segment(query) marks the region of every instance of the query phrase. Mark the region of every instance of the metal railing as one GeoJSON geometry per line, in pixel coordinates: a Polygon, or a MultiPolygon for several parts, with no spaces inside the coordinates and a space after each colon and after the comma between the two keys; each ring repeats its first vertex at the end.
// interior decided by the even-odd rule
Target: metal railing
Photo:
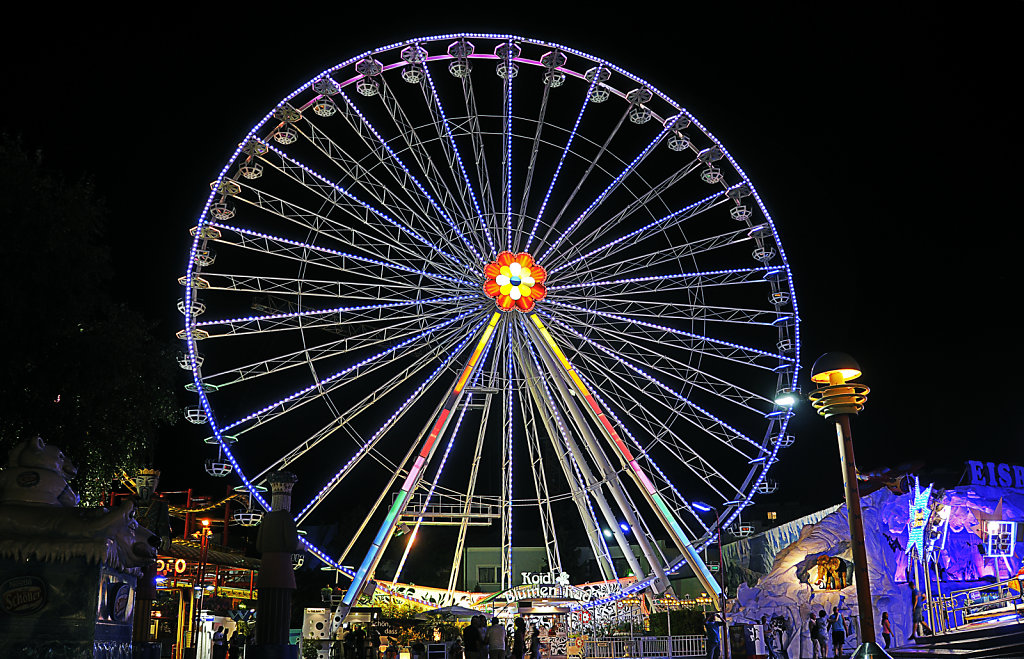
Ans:
{"type": "Polygon", "coordinates": [[[587,659],[653,658],[706,656],[706,638],[702,635],[679,636],[607,637],[584,641],[583,656],[587,659]]]}
{"type": "Polygon", "coordinates": [[[952,592],[948,597],[935,598],[932,602],[933,612],[940,621],[940,632],[944,628],[954,630],[967,624],[1005,615],[1016,615],[1019,619],[1024,613],[1024,579],[1014,577],[1004,582],[952,592]]]}

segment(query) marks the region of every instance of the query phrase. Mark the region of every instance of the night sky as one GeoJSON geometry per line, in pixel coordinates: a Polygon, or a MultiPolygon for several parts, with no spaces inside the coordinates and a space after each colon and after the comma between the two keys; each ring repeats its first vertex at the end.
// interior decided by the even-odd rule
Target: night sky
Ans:
{"type": "MultiPolygon", "coordinates": [[[[877,14],[851,9],[734,4],[706,14],[678,2],[671,11],[623,2],[624,15],[598,10],[545,14],[543,4],[531,3],[531,11],[508,15],[438,9],[427,19],[399,11],[358,9],[322,14],[302,6],[242,17],[243,6],[192,15],[169,9],[157,20],[134,25],[90,14],[35,17],[22,25],[24,39],[5,37],[3,130],[44,151],[46,165],[72,178],[90,174],[111,210],[110,239],[116,266],[115,296],[144,313],[170,337],[180,324],[175,306],[192,226],[218,171],[248,128],[283,96],[322,69],[376,46],[415,36],[458,31],[505,32],[546,39],[593,53],[645,78],[690,109],[738,159],[771,211],[791,264],[802,317],[804,369],[825,350],[846,350],[859,360],[872,391],[866,411],[854,424],[859,466],[865,471],[918,459],[954,468],[968,458],[1023,463],[1019,337],[1020,153],[1022,132],[1019,114],[1021,3],[956,15],[922,2],[877,14]]],[[[818,499],[822,508],[842,497],[834,430],[805,404],[794,422],[797,441],[778,468],[779,498],[818,499]]],[[[165,473],[202,468],[186,451],[180,465],[161,464],[165,473]]],[[[180,424],[174,432],[200,436],[180,424]]]]}

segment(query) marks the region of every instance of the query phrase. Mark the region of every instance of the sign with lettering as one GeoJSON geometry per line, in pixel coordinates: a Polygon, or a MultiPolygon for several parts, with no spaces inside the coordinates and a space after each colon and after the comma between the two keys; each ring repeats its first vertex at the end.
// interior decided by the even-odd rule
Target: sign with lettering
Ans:
{"type": "Polygon", "coordinates": [[[1001,463],[974,461],[966,461],[971,485],[983,485],[1024,490],[1024,466],[1001,463]]]}
{"type": "Polygon", "coordinates": [[[15,615],[27,615],[37,612],[45,606],[47,591],[46,583],[40,578],[35,576],[22,576],[9,579],[0,585],[0,609],[5,613],[15,615]]]}

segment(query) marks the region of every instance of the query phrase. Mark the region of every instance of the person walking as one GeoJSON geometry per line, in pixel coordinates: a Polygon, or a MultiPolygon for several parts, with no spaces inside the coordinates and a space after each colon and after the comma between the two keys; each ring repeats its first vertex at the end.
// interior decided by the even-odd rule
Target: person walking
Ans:
{"type": "Polygon", "coordinates": [[[908,585],[911,591],[911,596],[913,627],[912,636],[907,640],[912,640],[917,636],[928,635],[932,635],[933,631],[929,628],[925,621],[925,603],[913,581],[908,581],[908,585]]]}
{"type": "Polygon", "coordinates": [[[478,628],[479,624],[478,616],[474,616],[471,620],[469,625],[463,629],[462,642],[465,659],[484,659],[481,655],[481,651],[483,644],[478,628]]]}
{"type": "Polygon", "coordinates": [[[715,618],[714,613],[708,612],[704,623],[706,635],[707,655],[707,659],[720,659],[721,655],[719,631],[719,626],[715,618]]]}
{"type": "Polygon", "coordinates": [[[814,639],[819,652],[819,656],[823,659],[828,656],[827,625],[826,613],[823,609],[819,611],[819,615],[816,622],[814,639]]]}
{"type": "Polygon", "coordinates": [[[529,648],[530,654],[530,659],[540,659],[540,652],[541,648],[540,633],[538,626],[533,623],[531,630],[531,635],[529,648]]]}
{"type": "Polygon", "coordinates": [[[212,659],[225,659],[227,651],[227,639],[223,625],[220,625],[213,634],[212,639],[212,659]]]}
{"type": "Polygon", "coordinates": [[[491,626],[487,629],[486,636],[486,640],[488,647],[488,659],[505,659],[506,641],[507,630],[500,622],[498,618],[494,617],[491,621],[491,626]]]}
{"type": "Polygon", "coordinates": [[[887,650],[890,646],[892,635],[891,625],[887,611],[882,613],[881,625],[882,629],[882,635],[884,642],[884,648],[887,650]]]}
{"type": "Polygon", "coordinates": [[[834,607],[833,613],[829,618],[829,630],[831,633],[831,638],[833,647],[834,657],[838,658],[841,656],[847,631],[846,623],[845,619],[838,609],[838,607],[834,607]]]}
{"type": "Polygon", "coordinates": [[[524,659],[526,651],[526,640],[525,636],[526,628],[525,622],[522,617],[516,617],[514,621],[513,638],[513,659],[524,659]]]}

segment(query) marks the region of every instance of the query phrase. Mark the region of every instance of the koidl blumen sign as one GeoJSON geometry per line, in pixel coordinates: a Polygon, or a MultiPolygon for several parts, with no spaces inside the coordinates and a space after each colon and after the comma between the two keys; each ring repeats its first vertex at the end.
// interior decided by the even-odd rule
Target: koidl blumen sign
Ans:
{"type": "Polygon", "coordinates": [[[973,461],[967,461],[968,470],[971,484],[1018,489],[1024,490],[1024,466],[1000,463],[973,461]]]}

